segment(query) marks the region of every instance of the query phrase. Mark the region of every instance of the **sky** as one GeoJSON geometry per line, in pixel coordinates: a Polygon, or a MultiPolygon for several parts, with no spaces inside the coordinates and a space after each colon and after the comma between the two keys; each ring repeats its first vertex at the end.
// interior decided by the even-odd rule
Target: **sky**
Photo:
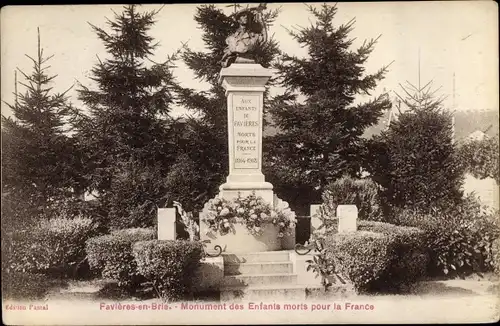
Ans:
{"type": "MultiPolygon", "coordinates": [[[[438,93],[446,96],[445,105],[456,110],[499,110],[498,76],[498,9],[495,1],[430,1],[426,2],[352,2],[338,3],[338,11],[333,24],[337,26],[356,18],[355,27],[350,36],[356,39],[352,47],[359,47],[364,41],[381,36],[365,67],[368,73],[374,72],[384,65],[393,62],[385,79],[380,82],[373,95],[380,94],[384,90],[401,92],[398,84],[407,81],[418,85],[419,75],[422,85],[431,80],[436,87],[442,87],[438,93]]],[[[92,87],[88,72],[97,61],[97,56],[105,57],[105,48],[87,23],[106,28],[106,18],[113,18],[113,10],[120,12],[122,5],[83,5],[47,6],[10,6],[2,8],[0,19],[1,27],[1,81],[2,115],[10,115],[10,110],[2,101],[13,103],[14,97],[14,70],[18,67],[27,73],[31,72],[31,62],[24,54],[35,56],[37,44],[37,27],[40,28],[42,46],[46,55],[55,55],[50,61],[49,73],[58,75],[53,86],[55,91],[63,91],[75,84],[69,94],[74,105],[84,108],[77,99],[76,82],[92,87]]],[[[197,4],[169,4],[164,7],[156,18],[157,22],[150,33],[160,44],[152,60],[162,61],[185,42],[194,50],[204,50],[201,33],[193,18],[197,4]]],[[[270,30],[284,52],[301,56],[306,55],[306,51],[288,34],[287,29],[310,25],[312,17],[303,3],[268,4],[269,8],[281,7],[281,14],[270,30]]],[[[193,74],[180,62],[173,73],[182,84],[199,90],[206,89],[206,84],[195,79],[193,74]]],[[[160,5],[142,5],[141,10],[159,9],[160,5]]],[[[175,115],[184,114],[183,108],[177,107],[174,111],[175,115]]],[[[221,8],[230,13],[232,9],[220,4],[221,8]]]]}

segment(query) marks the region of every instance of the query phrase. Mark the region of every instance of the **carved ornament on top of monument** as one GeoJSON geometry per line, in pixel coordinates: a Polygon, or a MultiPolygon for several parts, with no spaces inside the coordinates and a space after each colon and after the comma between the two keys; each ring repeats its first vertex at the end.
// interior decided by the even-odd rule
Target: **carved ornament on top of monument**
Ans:
{"type": "Polygon", "coordinates": [[[251,52],[260,44],[267,42],[267,27],[262,14],[262,11],[266,9],[266,4],[259,4],[259,6],[250,8],[246,8],[234,13],[231,17],[238,27],[235,32],[230,35],[226,38],[227,47],[225,48],[221,63],[222,67],[229,67],[233,62],[240,63],[255,63],[254,58],[252,58],[251,52]]]}

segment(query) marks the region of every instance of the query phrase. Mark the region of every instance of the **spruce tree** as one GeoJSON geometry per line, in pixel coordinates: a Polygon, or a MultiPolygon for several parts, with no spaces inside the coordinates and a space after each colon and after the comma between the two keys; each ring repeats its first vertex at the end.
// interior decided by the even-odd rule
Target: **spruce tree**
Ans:
{"type": "Polygon", "coordinates": [[[272,101],[271,110],[272,118],[279,132],[266,139],[265,173],[281,197],[294,204],[296,211],[303,214],[307,214],[309,205],[321,201],[321,195],[326,185],[344,175],[356,176],[360,172],[364,150],[364,142],[361,137],[367,127],[374,125],[391,104],[385,93],[361,104],[355,104],[356,95],[369,95],[388,70],[386,65],[373,74],[366,74],[363,66],[373,50],[377,40],[370,40],[355,50],[350,49],[354,39],[349,38],[349,33],[353,30],[354,20],[336,27],[334,23],[337,7],[325,4],[319,9],[308,6],[310,12],[316,21],[309,26],[288,32],[300,46],[307,49],[307,56],[303,58],[292,55],[283,54],[277,66],[280,82],[287,90],[284,95],[277,97],[272,101]]]}
{"type": "Polygon", "coordinates": [[[114,21],[108,20],[109,32],[99,27],[91,25],[94,31],[105,46],[108,56],[107,60],[98,60],[91,72],[91,80],[96,83],[95,89],[82,85],[79,90],[79,97],[88,108],[89,116],[81,120],[79,135],[88,156],[87,170],[89,190],[97,191],[100,203],[109,210],[110,226],[116,228],[153,225],[157,206],[162,206],[167,190],[163,181],[174,159],[176,141],[173,130],[174,121],[169,114],[173,102],[172,85],[175,81],[171,70],[173,57],[169,57],[164,63],[156,63],[151,60],[152,53],[158,45],[148,33],[155,22],[154,18],[159,11],[139,12],[135,5],[127,5],[121,13],[115,13],[114,21]]]}
{"type": "Polygon", "coordinates": [[[452,114],[442,106],[444,98],[435,96],[437,90],[432,89],[432,81],[423,86],[419,85],[415,86],[410,83],[406,86],[401,85],[402,93],[396,106],[400,112],[396,119],[392,121],[388,129],[373,139],[370,159],[368,167],[373,179],[382,187],[387,206],[387,213],[393,213],[395,208],[413,208],[427,213],[435,209],[445,209],[452,208],[459,203],[462,197],[461,187],[463,180],[463,169],[453,137],[452,114]]]}
{"type": "MultiPolygon", "coordinates": [[[[183,173],[175,172],[170,178],[170,182],[177,187],[184,189],[192,189],[193,193],[187,198],[186,194],[178,193],[176,198],[187,210],[200,209],[205,202],[216,194],[219,185],[223,183],[228,172],[227,105],[225,91],[218,83],[218,78],[221,68],[220,61],[226,46],[225,39],[238,28],[230,14],[226,14],[223,10],[213,5],[205,5],[198,7],[194,18],[202,32],[202,38],[208,51],[194,51],[186,45],[182,54],[182,59],[198,80],[208,82],[210,86],[207,92],[180,86],[177,91],[180,104],[186,108],[190,114],[186,122],[186,131],[183,149],[185,154],[179,158],[177,166],[183,173]],[[203,179],[181,178],[184,173],[198,175],[203,179]],[[185,171],[188,167],[192,172],[185,171]]],[[[277,42],[272,39],[255,50],[255,61],[265,67],[269,67],[278,52],[277,42]]],[[[266,10],[264,14],[264,20],[271,26],[280,10],[266,10]]],[[[232,5],[234,10],[238,9],[238,5],[232,5]]]]}
{"type": "Polygon", "coordinates": [[[33,69],[30,75],[18,69],[24,80],[18,83],[23,87],[24,91],[17,91],[17,73],[16,77],[15,103],[6,103],[12,111],[12,116],[7,117],[2,114],[2,201],[3,205],[2,216],[14,222],[17,218],[24,219],[40,216],[52,202],[71,196],[78,185],[79,178],[75,165],[73,153],[75,146],[74,140],[67,134],[70,130],[69,125],[77,115],[66,94],[69,89],[65,92],[61,93],[54,92],[52,85],[57,75],[51,75],[46,72],[49,67],[47,63],[53,56],[45,56],[40,43],[40,33],[38,29],[38,44],[36,56],[25,55],[33,62],[33,69]]]}

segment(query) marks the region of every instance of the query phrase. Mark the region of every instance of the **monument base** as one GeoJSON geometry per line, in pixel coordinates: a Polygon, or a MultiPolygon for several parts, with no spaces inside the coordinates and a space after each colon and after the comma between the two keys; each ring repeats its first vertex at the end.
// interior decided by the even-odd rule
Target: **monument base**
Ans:
{"type": "Polygon", "coordinates": [[[236,198],[240,195],[244,197],[255,193],[256,196],[261,197],[268,203],[272,205],[274,204],[274,200],[273,185],[268,182],[226,182],[219,187],[220,192],[219,197],[223,198],[227,200],[232,200],[236,198]]]}
{"type": "MultiPolygon", "coordinates": [[[[255,252],[285,250],[290,250],[294,249],[296,242],[296,235],[295,228],[291,230],[281,238],[278,235],[277,228],[270,224],[263,236],[256,238],[248,233],[244,225],[234,224],[234,232],[226,235],[221,235],[208,228],[207,224],[203,222],[203,218],[208,214],[208,209],[209,203],[207,202],[200,214],[200,240],[210,240],[209,248],[213,248],[216,245],[220,245],[225,253],[244,252],[255,252]]],[[[255,191],[256,195],[261,197],[272,205],[276,209],[284,210],[289,208],[288,203],[280,199],[273,193],[271,183],[263,183],[271,186],[267,189],[258,189],[240,186],[236,189],[230,188],[220,192],[215,198],[223,198],[228,200],[232,200],[238,196],[238,191],[243,197],[255,191]],[[270,201],[262,195],[270,196],[270,201]]],[[[221,189],[231,185],[226,183],[220,186],[221,189]]]]}
{"type": "Polygon", "coordinates": [[[262,234],[258,236],[250,234],[246,226],[246,225],[234,223],[232,227],[232,231],[224,235],[217,234],[212,231],[207,231],[206,237],[211,240],[210,247],[217,245],[221,246],[224,253],[247,253],[256,252],[277,251],[282,249],[281,240],[278,236],[279,231],[278,227],[272,224],[264,224],[262,227],[262,234]]]}

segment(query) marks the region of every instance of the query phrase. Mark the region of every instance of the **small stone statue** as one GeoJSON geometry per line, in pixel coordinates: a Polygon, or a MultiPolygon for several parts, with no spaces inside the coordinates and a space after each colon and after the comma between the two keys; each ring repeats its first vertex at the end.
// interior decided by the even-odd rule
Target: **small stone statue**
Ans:
{"type": "Polygon", "coordinates": [[[255,62],[249,57],[248,53],[254,50],[258,44],[267,42],[267,28],[261,12],[266,9],[266,4],[261,4],[257,7],[243,9],[233,14],[232,17],[238,26],[237,30],[226,38],[227,47],[221,60],[222,67],[227,67],[236,61],[239,62],[255,62]]]}

